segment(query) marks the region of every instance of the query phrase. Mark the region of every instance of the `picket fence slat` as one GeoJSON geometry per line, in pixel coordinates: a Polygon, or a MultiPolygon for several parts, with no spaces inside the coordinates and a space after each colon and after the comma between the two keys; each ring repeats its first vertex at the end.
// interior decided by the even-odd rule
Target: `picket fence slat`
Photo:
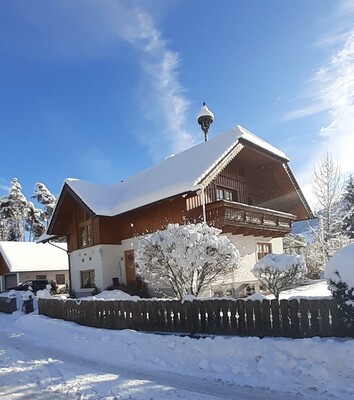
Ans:
{"type": "Polygon", "coordinates": [[[186,301],[169,300],[113,301],[98,301],[46,299],[39,299],[39,313],[51,317],[75,322],[79,324],[93,327],[109,329],[130,329],[149,332],[164,332],[188,334],[255,336],[262,337],[267,336],[299,338],[304,338],[317,336],[324,337],[337,336],[342,337],[351,335],[340,320],[338,310],[334,299],[312,300],[307,299],[295,300],[274,300],[254,301],[250,300],[218,299],[186,301]]]}

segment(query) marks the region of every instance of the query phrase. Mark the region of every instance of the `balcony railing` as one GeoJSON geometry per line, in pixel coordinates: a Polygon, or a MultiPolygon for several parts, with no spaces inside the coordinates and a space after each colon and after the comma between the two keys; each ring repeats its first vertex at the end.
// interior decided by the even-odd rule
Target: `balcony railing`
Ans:
{"type": "MultiPolygon", "coordinates": [[[[224,200],[223,200],[205,205],[205,209],[207,222],[213,222],[216,227],[224,228],[225,226],[251,228],[288,233],[291,229],[292,223],[296,217],[292,214],[286,213],[280,211],[224,200]]],[[[202,210],[200,206],[196,209],[190,210],[188,215],[189,219],[200,220],[202,219],[202,210]]]]}

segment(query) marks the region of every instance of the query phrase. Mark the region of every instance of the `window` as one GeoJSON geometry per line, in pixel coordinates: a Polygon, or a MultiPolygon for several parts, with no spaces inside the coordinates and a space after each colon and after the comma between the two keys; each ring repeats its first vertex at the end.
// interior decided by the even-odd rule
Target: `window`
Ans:
{"type": "Polygon", "coordinates": [[[216,188],[216,201],[224,200],[233,201],[237,201],[237,192],[229,189],[220,188],[216,188]]]}
{"type": "Polygon", "coordinates": [[[225,200],[229,200],[232,201],[233,199],[233,195],[232,191],[226,190],[224,190],[224,198],[225,200]]]}
{"type": "Polygon", "coordinates": [[[80,287],[83,288],[95,288],[95,271],[93,270],[82,270],[84,271],[80,271],[81,285],[80,287]]]}
{"type": "Polygon", "coordinates": [[[217,188],[216,191],[216,200],[218,201],[223,200],[223,189],[221,189],[217,188]]]}
{"type": "Polygon", "coordinates": [[[36,279],[40,280],[41,279],[45,279],[43,280],[47,279],[47,277],[44,273],[43,275],[36,275],[36,279]]]}
{"type": "Polygon", "coordinates": [[[56,274],[56,282],[59,284],[65,284],[65,274],[56,274]]]}
{"type": "Polygon", "coordinates": [[[269,243],[257,243],[257,259],[259,260],[265,256],[266,254],[271,253],[271,244],[269,243]]]}
{"type": "Polygon", "coordinates": [[[92,245],[92,230],[91,219],[87,212],[86,211],[82,209],[79,210],[78,221],[78,235],[79,247],[86,247],[92,245]]]}

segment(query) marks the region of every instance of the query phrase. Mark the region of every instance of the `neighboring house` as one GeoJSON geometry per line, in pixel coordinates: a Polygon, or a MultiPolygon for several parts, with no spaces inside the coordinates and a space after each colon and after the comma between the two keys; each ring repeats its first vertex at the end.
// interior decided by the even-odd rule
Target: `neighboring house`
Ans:
{"type": "Polygon", "coordinates": [[[283,240],[283,247],[284,253],[291,255],[297,254],[299,255],[303,255],[307,246],[307,244],[304,239],[303,236],[290,234],[290,235],[285,236],[283,240]]]}
{"type": "Polygon", "coordinates": [[[239,249],[243,259],[241,268],[236,272],[229,286],[223,286],[223,293],[217,287],[211,287],[208,294],[233,294],[258,280],[249,272],[259,258],[270,252],[283,253],[282,237],[290,232],[293,221],[311,218],[312,214],[290,168],[285,154],[240,126],[203,143],[199,144],[115,185],[110,186],[72,179],[65,181],[47,231],[48,235],[67,235],[72,288],[78,296],[90,294],[94,288],[103,289],[114,283],[135,284],[135,271],[132,244],[134,237],[163,228],[169,223],[197,222],[205,219],[207,223],[222,229],[239,249]]]}
{"type": "Polygon", "coordinates": [[[66,244],[60,243],[56,245],[46,244],[39,244],[32,242],[0,241],[0,290],[4,290],[18,285],[18,284],[28,280],[41,279],[55,280],[60,285],[64,285],[69,279],[69,274],[67,248],[66,244]]]}

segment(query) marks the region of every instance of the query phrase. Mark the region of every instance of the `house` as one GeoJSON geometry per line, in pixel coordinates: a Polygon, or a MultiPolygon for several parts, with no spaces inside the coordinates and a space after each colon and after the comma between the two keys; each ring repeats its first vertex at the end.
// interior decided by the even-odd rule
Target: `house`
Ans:
{"type": "Polygon", "coordinates": [[[64,285],[69,279],[69,273],[67,249],[66,244],[58,243],[54,245],[48,244],[39,244],[32,242],[0,241],[0,291],[19,285],[18,284],[28,280],[41,279],[55,280],[60,285],[64,285]]]}
{"type": "Polygon", "coordinates": [[[241,268],[237,270],[229,286],[223,286],[223,293],[211,286],[209,294],[234,294],[258,282],[249,271],[259,258],[270,252],[283,253],[282,238],[290,232],[293,221],[311,218],[311,211],[288,164],[289,160],[285,154],[241,126],[236,127],[209,140],[171,157],[152,167],[115,185],[105,185],[74,179],[65,180],[54,212],[47,231],[49,235],[67,235],[72,288],[78,296],[90,294],[94,288],[104,289],[114,282],[130,285],[135,283],[135,271],[132,244],[135,237],[163,228],[169,223],[180,223],[204,221],[222,230],[240,250],[243,259],[241,268]]]}

